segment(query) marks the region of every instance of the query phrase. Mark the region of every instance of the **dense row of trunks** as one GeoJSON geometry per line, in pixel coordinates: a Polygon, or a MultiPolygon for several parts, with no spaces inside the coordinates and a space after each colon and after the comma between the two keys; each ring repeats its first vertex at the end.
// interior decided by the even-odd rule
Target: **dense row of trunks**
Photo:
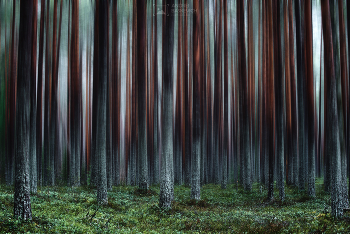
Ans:
{"type": "Polygon", "coordinates": [[[312,7],[313,1],[296,0],[272,1],[179,0],[157,1],[128,1],[124,3],[101,0],[92,2],[95,23],[86,31],[87,37],[85,50],[79,29],[79,1],[54,1],[51,23],[50,1],[41,0],[40,19],[40,30],[37,30],[38,12],[38,1],[20,1],[20,21],[18,31],[16,27],[16,0],[12,6],[11,36],[7,37],[5,28],[5,47],[0,49],[0,53],[4,53],[5,117],[5,144],[1,177],[8,184],[15,184],[15,215],[27,219],[31,218],[29,192],[36,194],[37,186],[50,186],[65,183],[71,186],[89,185],[97,188],[97,199],[100,204],[108,203],[107,191],[114,185],[126,184],[137,185],[140,192],[147,192],[150,185],[160,184],[160,206],[170,208],[174,197],[174,184],[191,185],[191,198],[199,201],[201,184],[216,183],[226,190],[228,183],[241,184],[246,191],[252,191],[254,181],[267,188],[269,201],[274,199],[274,181],[279,189],[279,199],[285,200],[285,183],[307,193],[311,197],[316,197],[315,178],[324,175],[325,192],[330,192],[333,216],[342,216],[344,208],[348,207],[347,171],[350,158],[349,115],[349,78],[347,69],[346,36],[343,1],[322,0],[322,36],[324,43],[324,57],[321,50],[320,84],[319,97],[315,91],[316,78],[314,69],[312,7]],[[62,13],[64,3],[68,8],[67,73],[59,75],[62,13]],[[68,97],[62,99],[59,84],[59,79],[66,79],[68,97]],[[65,116],[61,115],[61,104],[64,99],[68,108],[65,116]],[[177,4],[185,13],[174,14],[171,10],[177,4]],[[123,28],[126,28],[126,45],[123,44],[123,28]],[[159,9],[167,13],[158,16],[159,9]],[[128,26],[120,26],[126,20],[128,26]],[[128,9],[122,14],[119,9],[128,9]],[[324,92],[320,86],[324,81],[324,92]]]}

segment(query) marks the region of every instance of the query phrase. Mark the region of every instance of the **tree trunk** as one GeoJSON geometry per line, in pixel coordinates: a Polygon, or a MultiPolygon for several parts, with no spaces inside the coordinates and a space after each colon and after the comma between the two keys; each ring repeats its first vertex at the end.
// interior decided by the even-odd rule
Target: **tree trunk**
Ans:
{"type": "Polygon", "coordinates": [[[284,82],[282,68],[282,59],[281,38],[280,27],[281,29],[280,20],[280,1],[275,1],[273,6],[274,10],[273,18],[274,16],[274,25],[273,29],[274,37],[274,63],[274,73],[275,81],[274,79],[275,91],[274,95],[275,97],[275,101],[276,109],[275,113],[276,123],[276,156],[278,172],[277,173],[277,183],[279,190],[279,198],[283,201],[285,197],[284,184],[284,157],[285,153],[284,144],[284,135],[283,131],[284,119],[284,105],[283,100],[284,92],[284,82]]]}
{"type": "Polygon", "coordinates": [[[298,97],[298,141],[299,146],[298,147],[300,164],[299,169],[299,182],[298,186],[300,190],[305,190],[305,183],[307,178],[305,173],[306,169],[306,156],[307,156],[306,152],[307,146],[305,142],[306,141],[305,134],[305,83],[304,85],[305,79],[304,75],[305,73],[305,61],[303,53],[304,53],[303,33],[304,31],[303,16],[302,12],[300,8],[300,0],[294,0],[295,6],[296,28],[296,40],[297,62],[297,71],[298,77],[297,81],[298,97]]]}
{"type": "MultiPolygon", "coordinates": [[[[200,45],[201,47],[200,38],[200,14],[194,14],[193,17],[193,61],[194,65],[193,74],[193,89],[194,93],[193,98],[193,124],[192,122],[193,130],[193,141],[192,145],[193,151],[191,155],[191,170],[192,174],[191,187],[191,199],[200,200],[200,167],[201,145],[201,112],[200,97],[201,91],[200,56],[200,45]]],[[[195,0],[193,3],[193,8],[199,10],[199,0],[195,0]]]]}
{"type": "Polygon", "coordinates": [[[306,43],[306,70],[305,77],[306,75],[307,102],[307,106],[308,114],[307,112],[308,124],[307,136],[308,140],[308,194],[311,198],[316,196],[315,185],[315,146],[314,123],[315,118],[314,115],[314,96],[313,73],[313,69],[312,32],[312,16],[311,1],[305,1],[305,29],[306,35],[305,39],[306,43]]]}
{"type": "Polygon", "coordinates": [[[139,129],[138,134],[138,178],[138,182],[139,189],[144,190],[148,190],[149,186],[147,158],[147,143],[146,126],[147,128],[146,119],[146,101],[147,95],[146,91],[147,87],[146,66],[147,68],[146,59],[147,52],[146,47],[147,46],[146,39],[146,2],[137,2],[139,3],[136,5],[137,15],[133,17],[137,17],[137,35],[136,40],[137,76],[136,80],[138,89],[138,125],[139,129]]]}
{"type": "MultiPolygon", "coordinates": [[[[97,86],[98,90],[97,99],[97,117],[96,122],[98,123],[96,127],[96,151],[95,151],[98,164],[97,193],[97,202],[103,205],[108,203],[107,190],[107,183],[106,160],[106,129],[107,115],[106,111],[107,107],[107,83],[108,79],[107,66],[107,27],[108,23],[107,12],[107,1],[98,1],[96,8],[98,21],[98,25],[97,32],[95,31],[98,35],[98,53],[97,57],[98,61],[95,65],[98,65],[98,82],[97,86]]],[[[94,66],[94,72],[97,70],[94,66]]]]}
{"type": "Polygon", "coordinates": [[[38,74],[37,97],[37,108],[36,113],[37,111],[36,119],[37,117],[36,124],[36,134],[37,142],[36,140],[37,146],[36,152],[37,154],[36,158],[37,162],[37,172],[38,180],[41,184],[42,182],[42,165],[41,167],[42,162],[41,157],[42,159],[42,99],[43,87],[42,83],[43,75],[43,57],[44,31],[44,27],[45,19],[44,15],[45,9],[45,2],[47,1],[42,1],[41,7],[40,22],[40,26],[39,47],[38,70],[38,74]]]}
{"type": "MultiPolygon", "coordinates": [[[[181,147],[182,149],[181,140],[181,117],[182,113],[181,108],[181,92],[182,94],[181,81],[182,76],[181,67],[181,62],[182,58],[181,53],[182,48],[181,47],[182,35],[181,30],[182,32],[182,18],[182,14],[178,14],[178,45],[177,50],[178,48],[177,57],[177,74],[176,87],[175,120],[175,130],[174,128],[175,134],[175,149],[174,168],[175,172],[174,176],[175,184],[182,184],[182,160],[181,147]]],[[[181,4],[180,1],[179,4],[181,4]]]]}
{"type": "Polygon", "coordinates": [[[332,162],[331,173],[331,199],[332,215],[336,217],[341,217],[343,213],[341,197],[341,165],[340,144],[339,137],[338,114],[336,92],[336,83],[334,63],[333,52],[333,47],[332,30],[330,12],[328,0],[321,1],[322,13],[322,25],[324,34],[324,64],[325,68],[326,92],[326,106],[327,110],[326,123],[326,130],[327,134],[326,141],[326,155],[331,158],[332,162]]]}
{"type": "Polygon", "coordinates": [[[288,8],[289,14],[289,40],[290,62],[290,77],[291,99],[291,116],[292,132],[291,153],[291,157],[293,165],[292,167],[293,169],[292,173],[293,175],[293,184],[297,186],[299,183],[299,159],[297,153],[297,145],[298,141],[297,134],[297,118],[296,95],[296,90],[295,71],[294,48],[294,41],[293,18],[293,11],[292,0],[287,3],[289,4],[288,8]]]}
{"type": "MultiPolygon", "coordinates": [[[[162,144],[161,161],[161,170],[160,193],[160,197],[159,206],[162,208],[170,208],[172,200],[174,199],[174,186],[172,177],[173,171],[173,71],[173,57],[174,35],[174,14],[167,16],[163,15],[163,38],[162,42],[163,58],[162,67],[163,71],[162,94],[162,103],[161,112],[162,116],[161,137],[162,144]]],[[[174,4],[174,0],[166,2],[171,5],[174,4]]],[[[165,5],[163,10],[166,10],[165,5]]]]}
{"type": "Polygon", "coordinates": [[[343,191],[344,201],[346,204],[346,206],[349,206],[348,197],[347,181],[346,170],[346,154],[349,153],[349,145],[347,144],[349,136],[349,131],[346,130],[349,129],[349,109],[348,111],[349,105],[349,100],[348,94],[349,96],[348,84],[346,79],[347,75],[347,71],[346,48],[346,39],[345,26],[343,12],[343,1],[338,1],[339,23],[340,50],[340,56],[341,78],[341,90],[342,96],[341,100],[343,109],[342,108],[343,126],[344,131],[342,131],[343,139],[344,153],[342,153],[342,175],[343,191]]]}
{"type": "Polygon", "coordinates": [[[31,67],[30,90],[30,100],[31,104],[30,115],[30,142],[29,146],[30,148],[30,152],[29,156],[30,158],[29,167],[30,189],[31,193],[37,193],[37,161],[36,146],[37,148],[36,141],[36,84],[36,72],[37,38],[37,0],[34,0],[33,3],[32,32],[32,36],[31,41],[32,39],[31,52],[31,67]]]}
{"type": "Polygon", "coordinates": [[[81,87],[79,67],[79,0],[72,2],[72,20],[71,43],[71,88],[71,92],[70,96],[71,100],[70,113],[71,113],[70,134],[71,149],[70,166],[70,184],[73,186],[80,186],[80,137],[80,130],[81,126],[80,119],[81,91],[81,87]]]}
{"type": "Polygon", "coordinates": [[[33,15],[33,1],[22,1],[20,5],[20,20],[19,37],[18,70],[17,82],[18,92],[16,100],[16,138],[15,169],[15,181],[14,204],[14,215],[16,218],[20,218],[24,220],[31,220],[32,218],[30,195],[29,173],[29,167],[30,119],[30,105],[27,103],[30,98],[30,87],[31,76],[28,72],[31,68],[32,29],[33,15]]]}
{"type": "Polygon", "coordinates": [[[274,168],[275,162],[274,164],[275,159],[274,152],[274,101],[274,84],[273,63],[273,28],[272,14],[273,16],[272,8],[272,4],[269,0],[267,4],[268,28],[267,32],[268,34],[268,45],[267,50],[268,48],[267,61],[267,73],[266,92],[267,90],[266,106],[267,114],[266,112],[267,135],[267,149],[269,169],[268,170],[268,199],[273,201],[274,195],[274,168]]]}
{"type": "Polygon", "coordinates": [[[228,31],[227,16],[227,1],[223,1],[224,19],[224,91],[224,99],[223,128],[224,133],[223,134],[223,142],[222,173],[223,175],[221,181],[221,187],[225,189],[226,189],[227,185],[228,175],[227,167],[228,155],[228,133],[229,129],[228,122],[228,117],[229,113],[228,108],[229,107],[228,102],[228,48],[228,36],[227,29],[228,31]]]}
{"type": "Polygon", "coordinates": [[[44,144],[43,167],[43,185],[48,186],[46,185],[50,185],[49,182],[49,176],[51,168],[50,167],[50,121],[49,123],[50,113],[50,100],[51,102],[50,93],[50,84],[51,82],[49,58],[50,58],[50,32],[49,34],[50,19],[49,15],[50,9],[50,1],[47,1],[46,18],[46,38],[45,61],[45,92],[44,125],[44,144]]]}

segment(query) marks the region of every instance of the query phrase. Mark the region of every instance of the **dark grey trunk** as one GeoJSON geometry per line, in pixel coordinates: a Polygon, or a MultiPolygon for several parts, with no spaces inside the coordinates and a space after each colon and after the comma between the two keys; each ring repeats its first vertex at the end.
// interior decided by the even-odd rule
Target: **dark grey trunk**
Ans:
{"type": "Polygon", "coordinates": [[[30,121],[30,105],[28,105],[28,100],[30,100],[30,73],[27,72],[31,69],[32,24],[33,2],[31,1],[22,1],[20,5],[20,17],[19,42],[17,84],[16,112],[15,159],[15,181],[14,204],[14,215],[16,218],[20,218],[24,220],[31,220],[32,218],[30,195],[29,172],[29,165],[30,121]]]}
{"type": "Polygon", "coordinates": [[[96,65],[98,65],[98,72],[99,77],[98,84],[97,112],[96,140],[96,155],[98,166],[97,200],[99,204],[108,204],[107,189],[107,182],[106,159],[106,142],[107,104],[107,83],[108,79],[107,66],[107,27],[108,23],[107,12],[107,1],[100,1],[96,9],[98,13],[98,62],[96,65]]]}
{"type": "MultiPolygon", "coordinates": [[[[163,16],[163,41],[162,39],[163,60],[162,64],[163,68],[162,97],[161,117],[162,115],[161,138],[162,144],[161,151],[161,169],[160,192],[160,197],[159,206],[163,208],[171,208],[171,203],[174,197],[173,170],[173,58],[174,36],[174,15],[170,13],[170,16],[163,16]]],[[[166,2],[171,5],[174,4],[174,0],[166,2]]]]}
{"type": "MultiPolygon", "coordinates": [[[[191,170],[192,174],[191,185],[191,198],[198,200],[200,199],[200,168],[201,146],[201,102],[200,98],[201,92],[200,55],[200,22],[200,14],[193,14],[193,61],[194,65],[193,74],[193,93],[194,91],[193,100],[193,124],[192,122],[193,129],[193,139],[191,159],[191,170]]],[[[194,0],[193,5],[194,9],[199,9],[199,0],[194,0]]]]}
{"type": "Polygon", "coordinates": [[[340,78],[341,76],[340,49],[339,36],[337,28],[339,27],[339,23],[337,2],[330,2],[331,22],[332,29],[333,49],[333,53],[334,65],[336,81],[337,103],[338,111],[339,111],[338,115],[339,131],[340,151],[341,159],[341,201],[343,208],[347,208],[349,205],[348,201],[347,188],[346,167],[345,148],[344,133],[343,128],[344,130],[343,110],[342,106],[343,104],[341,94],[341,82],[340,78]]]}
{"type": "Polygon", "coordinates": [[[30,172],[29,170],[30,178],[30,189],[31,193],[37,193],[37,163],[36,146],[37,148],[36,141],[36,115],[37,111],[36,106],[36,71],[37,39],[37,0],[33,1],[33,13],[32,24],[33,28],[32,31],[31,62],[31,66],[30,95],[31,106],[30,113],[30,145],[29,143],[30,149],[30,172]]]}
{"type": "Polygon", "coordinates": [[[303,19],[303,15],[300,5],[300,0],[295,0],[295,6],[296,28],[296,40],[297,62],[297,74],[298,80],[297,78],[298,106],[298,152],[300,164],[299,169],[299,182],[298,186],[300,190],[305,190],[306,177],[305,173],[306,169],[306,156],[305,131],[305,84],[304,86],[305,76],[304,78],[305,69],[304,54],[303,56],[304,51],[303,34],[304,30],[303,19]]]}
{"type": "Polygon", "coordinates": [[[147,81],[146,72],[146,57],[147,53],[146,46],[147,46],[146,41],[146,2],[142,1],[136,5],[137,14],[132,17],[137,17],[137,21],[136,52],[137,65],[136,70],[137,75],[136,79],[138,90],[138,152],[137,159],[138,157],[138,171],[137,169],[138,177],[138,183],[139,189],[148,190],[149,186],[148,170],[147,151],[147,137],[146,112],[146,98],[147,81]]]}
{"type": "Polygon", "coordinates": [[[330,158],[332,163],[331,166],[331,198],[332,216],[339,217],[343,216],[343,211],[341,195],[341,162],[338,118],[337,97],[336,86],[335,67],[333,53],[333,44],[331,20],[329,5],[329,0],[325,0],[321,2],[322,10],[322,23],[324,39],[324,60],[326,84],[326,113],[326,133],[327,131],[325,150],[326,155],[330,158]]]}
{"type": "Polygon", "coordinates": [[[36,117],[37,117],[36,123],[37,123],[36,127],[37,147],[36,151],[37,155],[37,171],[38,181],[42,183],[41,174],[42,176],[41,170],[42,172],[41,168],[42,160],[41,162],[42,154],[42,95],[43,89],[42,85],[43,75],[43,59],[44,55],[43,51],[44,41],[44,27],[45,19],[44,15],[45,9],[45,1],[43,1],[41,5],[40,31],[39,42],[39,48],[38,69],[38,77],[37,98],[37,113],[36,117]]]}
{"type": "MultiPolygon", "coordinates": [[[[50,58],[49,49],[50,51],[49,46],[50,37],[49,28],[50,22],[49,17],[50,1],[47,1],[46,18],[46,47],[45,54],[46,52],[45,59],[45,92],[44,125],[44,144],[43,167],[43,185],[49,185],[50,163],[49,165],[50,159],[50,135],[49,108],[50,102],[49,104],[50,99],[49,94],[50,96],[50,77],[49,73],[50,69],[49,56],[50,58]]],[[[43,14],[41,17],[45,17],[43,14]]]]}
{"type": "Polygon", "coordinates": [[[284,97],[284,80],[282,72],[282,57],[280,25],[280,1],[274,1],[274,29],[274,49],[275,64],[274,68],[275,82],[275,101],[276,109],[275,113],[276,125],[276,156],[278,172],[277,173],[277,183],[279,190],[279,195],[281,200],[283,201],[285,197],[284,184],[284,137],[283,130],[284,120],[283,116],[284,110],[283,95],[284,97]]]}
{"type": "Polygon", "coordinates": [[[307,116],[308,127],[307,132],[308,153],[307,157],[308,161],[308,194],[311,198],[316,196],[315,185],[315,138],[314,123],[315,119],[314,114],[315,116],[314,107],[314,98],[313,69],[312,32],[312,10],[310,1],[305,1],[305,29],[306,35],[305,39],[306,53],[306,73],[307,103],[306,103],[308,111],[307,116]]]}

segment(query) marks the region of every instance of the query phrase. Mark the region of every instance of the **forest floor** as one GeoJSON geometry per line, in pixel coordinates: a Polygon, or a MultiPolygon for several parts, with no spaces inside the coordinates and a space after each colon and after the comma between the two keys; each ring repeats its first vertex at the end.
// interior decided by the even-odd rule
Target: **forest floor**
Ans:
{"type": "Polygon", "coordinates": [[[244,192],[242,188],[230,184],[227,189],[221,189],[220,185],[206,185],[202,187],[200,201],[190,200],[190,188],[183,186],[175,186],[175,199],[170,210],[163,210],[158,207],[159,195],[159,186],[152,186],[147,194],[140,194],[136,187],[128,186],[118,186],[108,193],[109,201],[107,206],[97,206],[95,190],[85,187],[43,187],[39,189],[37,195],[32,195],[31,200],[33,220],[25,222],[13,218],[13,187],[0,185],[0,232],[67,233],[170,233],[178,232],[249,233],[350,233],[350,214],[346,213],[342,219],[333,219],[330,215],[330,196],[323,192],[323,180],[317,179],[317,198],[312,199],[293,188],[286,186],[286,199],[282,203],[277,196],[279,191],[275,190],[275,200],[271,202],[266,201],[267,191],[258,184],[254,184],[252,192],[244,192]]]}

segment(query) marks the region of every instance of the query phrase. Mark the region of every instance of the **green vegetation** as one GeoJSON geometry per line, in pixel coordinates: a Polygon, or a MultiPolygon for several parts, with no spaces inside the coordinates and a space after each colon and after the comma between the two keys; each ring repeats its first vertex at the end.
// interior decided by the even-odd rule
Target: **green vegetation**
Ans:
{"type": "Polygon", "coordinates": [[[254,184],[252,193],[245,193],[242,188],[237,188],[230,184],[226,190],[221,189],[219,185],[206,185],[202,187],[201,194],[202,200],[198,201],[190,200],[190,188],[183,186],[175,186],[175,199],[170,210],[162,210],[158,208],[159,194],[159,186],[153,186],[148,193],[144,194],[130,186],[118,186],[108,193],[109,201],[107,206],[101,207],[97,206],[95,191],[86,187],[73,188],[67,187],[44,187],[38,189],[38,194],[31,197],[32,202],[33,220],[29,222],[24,222],[13,218],[13,187],[0,186],[0,232],[67,233],[161,233],[187,232],[274,233],[350,233],[350,214],[346,213],[342,219],[333,219],[330,215],[330,196],[323,192],[323,180],[317,180],[316,186],[317,190],[317,199],[312,199],[290,187],[286,187],[286,198],[284,202],[279,201],[277,190],[275,190],[275,201],[266,201],[267,191],[258,184],[254,184]]]}

